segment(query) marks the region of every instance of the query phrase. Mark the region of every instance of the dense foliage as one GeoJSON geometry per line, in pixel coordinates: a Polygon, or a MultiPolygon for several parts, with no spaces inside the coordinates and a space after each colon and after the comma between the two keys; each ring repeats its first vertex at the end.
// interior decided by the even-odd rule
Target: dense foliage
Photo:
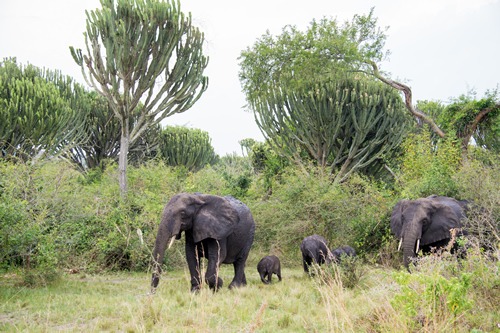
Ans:
{"type": "MultiPolygon", "coordinates": [[[[399,180],[395,186],[396,192],[385,184],[371,181],[355,174],[343,184],[332,184],[316,167],[310,167],[308,174],[288,166],[284,168],[273,182],[273,192],[269,191],[264,175],[253,174],[249,158],[227,156],[217,164],[192,173],[183,167],[171,167],[161,162],[150,162],[130,169],[130,195],[127,200],[121,200],[119,194],[117,165],[112,164],[97,178],[89,182],[71,164],[61,161],[50,161],[35,164],[27,163],[14,164],[3,159],[0,164],[0,218],[1,240],[0,261],[3,268],[25,267],[26,272],[49,267],[57,271],[62,268],[95,271],[111,269],[147,270],[152,245],[163,206],[173,194],[184,191],[236,196],[250,206],[257,223],[256,239],[252,252],[256,254],[272,252],[280,255],[284,262],[299,260],[298,244],[304,236],[314,233],[325,235],[331,246],[351,245],[367,260],[398,266],[400,260],[393,260],[396,244],[389,232],[389,216],[395,202],[404,197],[412,198],[431,194],[450,195],[476,203],[478,208],[467,223],[476,227],[478,237],[488,238],[490,245],[498,243],[500,195],[496,187],[500,180],[498,157],[483,152],[464,166],[456,164],[453,151],[445,149],[438,155],[421,155],[427,142],[425,138],[413,138],[419,145],[408,145],[401,169],[397,171],[399,180]],[[435,166],[425,169],[423,159],[435,166]]],[[[168,254],[167,268],[176,267],[184,263],[182,245],[179,241],[168,254]]]]}

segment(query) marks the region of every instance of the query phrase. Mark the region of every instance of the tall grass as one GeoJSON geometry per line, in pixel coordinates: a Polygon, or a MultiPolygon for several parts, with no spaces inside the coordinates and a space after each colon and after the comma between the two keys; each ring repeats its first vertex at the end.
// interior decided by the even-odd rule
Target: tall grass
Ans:
{"type": "MultiPolygon", "coordinates": [[[[257,262],[249,262],[246,270],[248,283],[246,287],[230,290],[226,286],[214,294],[205,284],[197,294],[190,293],[189,276],[187,268],[164,272],[156,295],[149,294],[150,275],[142,273],[119,273],[99,275],[74,274],[64,276],[59,282],[43,288],[30,289],[19,285],[20,277],[14,274],[3,275],[0,280],[0,331],[13,332],[18,331],[41,332],[65,331],[72,332],[336,332],[496,332],[500,323],[499,301],[500,297],[500,267],[498,261],[492,261],[479,253],[471,253],[467,259],[458,262],[455,258],[425,257],[412,274],[402,271],[362,264],[363,273],[351,288],[346,288],[346,280],[341,268],[328,266],[317,267],[317,274],[311,277],[303,272],[300,261],[282,268],[283,281],[265,285],[261,282],[256,269],[257,262]]],[[[233,275],[232,267],[224,264],[219,271],[227,286],[233,275]]]]}

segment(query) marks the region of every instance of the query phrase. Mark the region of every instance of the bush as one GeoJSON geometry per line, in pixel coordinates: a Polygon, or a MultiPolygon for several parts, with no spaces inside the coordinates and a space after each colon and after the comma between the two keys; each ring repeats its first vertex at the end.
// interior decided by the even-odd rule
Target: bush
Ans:
{"type": "Polygon", "coordinates": [[[250,207],[257,222],[256,241],[266,251],[277,251],[285,254],[296,261],[300,255],[299,246],[305,236],[316,234],[323,235],[328,241],[331,248],[346,245],[353,246],[361,256],[378,250],[385,240],[388,228],[388,218],[392,205],[392,200],[388,193],[372,184],[363,177],[354,175],[346,182],[342,184],[332,184],[328,177],[322,176],[317,169],[312,169],[309,174],[290,168],[282,175],[280,184],[275,184],[272,195],[265,201],[259,200],[250,207]]]}
{"type": "Polygon", "coordinates": [[[456,197],[458,193],[457,183],[452,178],[459,168],[461,161],[461,153],[460,146],[455,138],[451,135],[445,139],[441,139],[436,142],[432,142],[430,133],[424,130],[420,133],[411,135],[404,141],[403,146],[404,154],[402,160],[400,174],[398,178],[399,185],[399,189],[403,198],[414,199],[422,197],[426,197],[433,194],[456,197]]]}

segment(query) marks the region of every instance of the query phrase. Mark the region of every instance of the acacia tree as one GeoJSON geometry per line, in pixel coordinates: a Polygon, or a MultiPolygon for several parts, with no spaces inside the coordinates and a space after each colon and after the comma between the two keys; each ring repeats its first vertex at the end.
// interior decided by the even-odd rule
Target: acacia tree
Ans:
{"type": "Polygon", "coordinates": [[[191,14],[185,15],[181,12],[179,1],[137,0],[101,0],[102,8],[88,12],[85,36],[86,54],[80,49],[69,48],[75,61],[81,68],[86,82],[107,99],[114,114],[120,121],[121,132],[119,162],[121,195],[125,195],[127,188],[126,173],[128,148],[149,126],[158,124],[167,117],[188,110],[201,96],[208,86],[208,78],[202,75],[208,63],[208,58],[204,56],[202,50],[204,35],[199,29],[192,26],[191,14]],[[133,125],[130,121],[131,117],[141,104],[138,117],[133,125]]]}

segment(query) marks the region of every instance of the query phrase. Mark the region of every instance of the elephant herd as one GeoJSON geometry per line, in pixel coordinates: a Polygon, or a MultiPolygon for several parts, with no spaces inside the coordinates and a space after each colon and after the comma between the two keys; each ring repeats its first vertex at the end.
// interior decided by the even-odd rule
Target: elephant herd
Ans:
{"type": "MultiPolygon", "coordinates": [[[[204,279],[212,290],[217,290],[223,286],[223,281],[218,275],[218,269],[221,264],[234,264],[234,277],[228,288],[238,287],[246,285],[245,266],[254,239],[255,229],[255,222],[249,209],[245,204],[231,196],[220,196],[196,193],[181,193],[173,196],[164,208],[161,218],[153,251],[153,267],[151,290],[153,294],[158,286],[163,261],[166,249],[170,247],[175,239],[180,239],[183,231],[185,235],[185,253],[191,279],[191,291],[195,292],[201,288],[200,264],[203,257],[209,260],[204,279]]],[[[425,253],[430,252],[432,248],[445,246],[454,236],[454,230],[461,230],[461,223],[467,209],[467,202],[448,197],[434,196],[412,200],[401,200],[394,207],[390,221],[390,226],[393,233],[400,241],[399,248],[403,247],[403,263],[408,268],[410,263],[417,255],[420,249],[425,253]]],[[[309,273],[310,266],[314,263],[319,265],[331,263],[340,264],[344,256],[355,257],[356,251],[348,245],[330,250],[324,237],[317,235],[312,235],[304,238],[300,246],[304,272],[309,273]]],[[[281,282],[281,265],[278,257],[271,255],[261,259],[256,267],[262,283],[269,284],[274,273],[281,282]]]]}

